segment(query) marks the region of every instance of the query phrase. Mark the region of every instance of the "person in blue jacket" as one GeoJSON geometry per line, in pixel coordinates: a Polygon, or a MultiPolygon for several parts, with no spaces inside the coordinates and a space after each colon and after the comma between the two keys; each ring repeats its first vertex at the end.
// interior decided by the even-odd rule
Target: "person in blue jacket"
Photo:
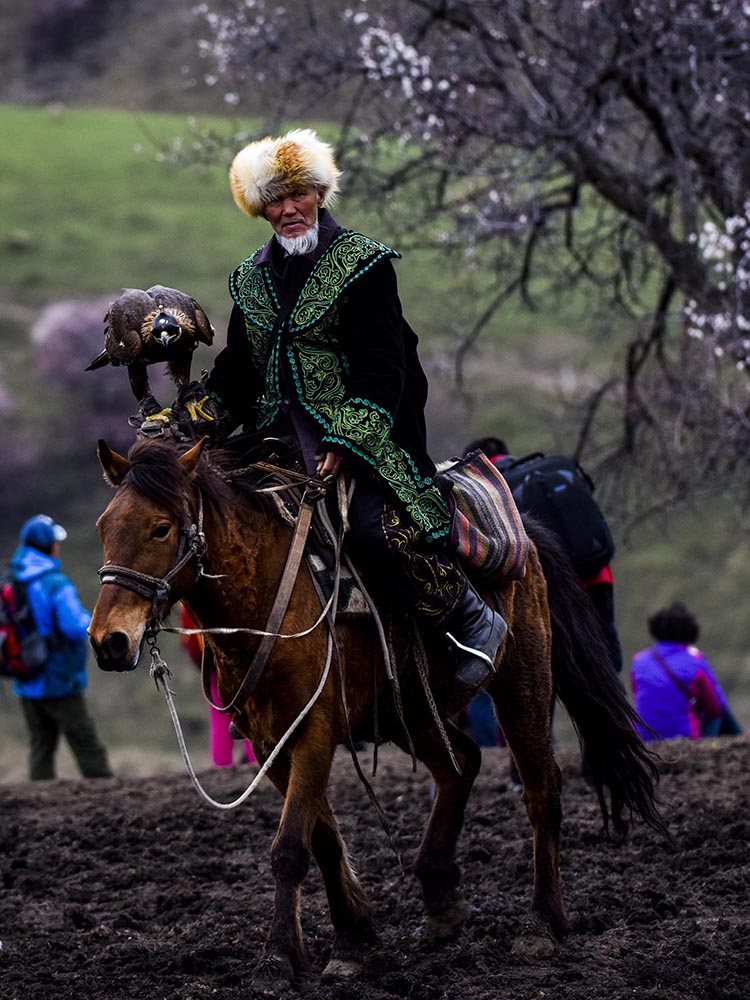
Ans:
{"type": "Polygon", "coordinates": [[[11,572],[14,579],[25,586],[39,632],[48,639],[49,655],[43,671],[28,681],[14,681],[14,692],[20,698],[30,738],[30,780],[51,779],[55,777],[55,756],[61,735],[65,737],[84,778],[112,777],[106,749],[99,738],[85,701],[87,636],[91,615],[83,606],[73,583],[61,572],[59,556],[60,542],[67,537],[67,531],[46,515],[36,515],[25,522],[20,533],[20,545],[12,557],[11,572]]]}

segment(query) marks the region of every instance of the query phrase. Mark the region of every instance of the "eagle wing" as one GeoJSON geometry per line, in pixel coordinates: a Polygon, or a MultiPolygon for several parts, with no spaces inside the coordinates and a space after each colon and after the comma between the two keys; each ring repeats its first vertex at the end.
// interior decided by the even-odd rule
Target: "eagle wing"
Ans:
{"type": "Polygon", "coordinates": [[[144,317],[153,307],[153,302],[144,290],[128,288],[122,290],[121,295],[111,303],[105,318],[104,338],[105,342],[104,350],[113,365],[129,365],[140,356],[143,346],[143,341],[141,331],[144,317]]]}

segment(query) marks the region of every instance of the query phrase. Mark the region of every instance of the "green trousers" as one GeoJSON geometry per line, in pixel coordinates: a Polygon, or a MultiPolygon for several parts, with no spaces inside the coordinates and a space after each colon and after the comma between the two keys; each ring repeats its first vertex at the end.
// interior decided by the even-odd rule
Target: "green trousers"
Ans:
{"type": "Polygon", "coordinates": [[[112,772],[109,763],[106,749],[98,737],[93,720],[88,712],[83,693],[65,697],[34,699],[20,698],[30,736],[30,777],[31,781],[55,778],[55,755],[61,734],[65,738],[76,760],[81,773],[85,778],[112,777],[112,772]]]}

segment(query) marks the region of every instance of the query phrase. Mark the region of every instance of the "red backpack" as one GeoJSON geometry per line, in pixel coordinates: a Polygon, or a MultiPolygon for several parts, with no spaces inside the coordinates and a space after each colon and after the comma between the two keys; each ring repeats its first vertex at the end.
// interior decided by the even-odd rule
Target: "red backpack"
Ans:
{"type": "Polygon", "coordinates": [[[5,676],[24,681],[32,679],[43,671],[49,652],[46,638],[40,635],[28,598],[26,588],[23,584],[4,580],[0,585],[0,676],[5,676]]]}

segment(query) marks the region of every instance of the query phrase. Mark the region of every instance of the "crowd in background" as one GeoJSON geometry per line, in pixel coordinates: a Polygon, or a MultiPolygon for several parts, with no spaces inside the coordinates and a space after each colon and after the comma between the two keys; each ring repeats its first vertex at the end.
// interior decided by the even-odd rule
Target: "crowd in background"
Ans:
{"type": "MultiPolygon", "coordinates": [[[[647,623],[653,644],[641,650],[632,658],[629,679],[635,709],[640,719],[636,727],[645,742],[681,737],[691,739],[713,736],[736,735],[744,731],[729,705],[724,691],[706,657],[696,645],[700,632],[698,620],[681,602],[677,601],[650,616],[647,623]]],[[[593,574],[579,574],[581,586],[588,594],[600,620],[610,653],[612,668],[620,674],[624,665],[615,618],[614,579],[611,563],[607,562],[593,574]]],[[[460,721],[481,746],[505,745],[503,735],[495,717],[491,699],[486,692],[480,692],[463,714],[460,721]]],[[[502,472],[521,464],[509,454],[509,448],[501,437],[484,437],[469,443],[464,450],[465,456],[476,450],[483,451],[502,472]]],[[[541,502],[532,512],[554,530],[556,525],[548,518],[541,502]]],[[[510,779],[513,787],[520,790],[520,778],[511,760],[510,779]]],[[[516,498],[520,501],[524,495],[516,490],[516,498]]]]}

